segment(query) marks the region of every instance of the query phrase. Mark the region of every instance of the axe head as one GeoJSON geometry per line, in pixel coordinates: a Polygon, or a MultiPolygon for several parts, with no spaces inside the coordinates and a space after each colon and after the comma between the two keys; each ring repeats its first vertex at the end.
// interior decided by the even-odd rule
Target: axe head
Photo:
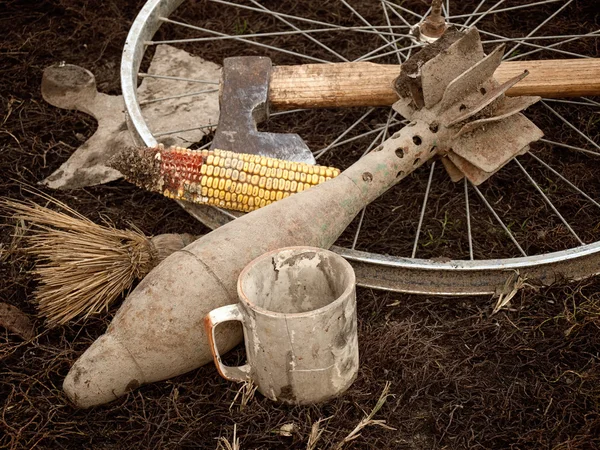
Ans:
{"type": "Polygon", "coordinates": [[[299,135],[262,132],[257,131],[257,124],[268,119],[269,115],[268,94],[272,64],[270,59],[266,57],[233,57],[224,59],[219,100],[220,106],[219,120],[211,148],[232,151],[238,153],[247,153],[304,163],[315,164],[315,157],[299,135]]]}

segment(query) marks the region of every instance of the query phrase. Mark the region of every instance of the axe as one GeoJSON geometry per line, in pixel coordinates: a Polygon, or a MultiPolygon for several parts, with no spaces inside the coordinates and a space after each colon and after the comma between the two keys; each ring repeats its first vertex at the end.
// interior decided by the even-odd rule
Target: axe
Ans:
{"type": "MultiPolygon", "coordinates": [[[[211,149],[224,149],[239,153],[248,153],[311,164],[315,164],[314,156],[298,134],[269,133],[257,131],[257,124],[267,120],[271,109],[280,111],[296,109],[371,106],[390,106],[399,99],[393,84],[401,68],[397,65],[384,65],[367,62],[273,66],[269,57],[226,57],[223,65],[219,99],[220,115],[211,149]]],[[[577,59],[502,62],[495,70],[494,77],[502,84],[528,70],[527,78],[521,78],[506,91],[507,96],[571,97],[600,94],[600,59],[577,59]]],[[[457,175],[449,171],[454,180],[457,175]]]]}

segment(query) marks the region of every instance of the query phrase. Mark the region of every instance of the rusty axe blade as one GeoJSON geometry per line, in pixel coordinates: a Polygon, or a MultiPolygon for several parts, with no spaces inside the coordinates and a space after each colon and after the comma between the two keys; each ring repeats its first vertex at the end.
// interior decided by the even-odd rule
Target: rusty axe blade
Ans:
{"type": "Polygon", "coordinates": [[[269,115],[269,105],[268,96],[272,65],[271,60],[266,57],[233,57],[224,59],[222,74],[221,90],[219,99],[220,107],[219,121],[212,144],[211,149],[229,150],[234,152],[254,154],[310,164],[316,164],[315,158],[300,136],[296,134],[288,134],[261,132],[257,131],[257,124],[268,119],[269,115]]]}

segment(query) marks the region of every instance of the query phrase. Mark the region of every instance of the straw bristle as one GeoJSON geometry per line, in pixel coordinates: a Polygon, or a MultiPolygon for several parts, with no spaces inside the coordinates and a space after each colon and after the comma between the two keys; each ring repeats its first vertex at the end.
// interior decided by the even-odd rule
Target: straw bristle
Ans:
{"type": "Polygon", "coordinates": [[[130,288],[135,280],[144,276],[158,263],[156,250],[148,238],[139,230],[119,230],[111,225],[101,226],[91,221],[62,203],[40,193],[45,200],[65,211],[60,213],[31,202],[4,200],[0,203],[18,220],[22,220],[32,225],[27,237],[26,252],[40,261],[33,272],[40,281],[34,296],[39,312],[46,317],[48,326],[62,325],[79,316],[87,317],[106,309],[126,290],[130,288]]]}

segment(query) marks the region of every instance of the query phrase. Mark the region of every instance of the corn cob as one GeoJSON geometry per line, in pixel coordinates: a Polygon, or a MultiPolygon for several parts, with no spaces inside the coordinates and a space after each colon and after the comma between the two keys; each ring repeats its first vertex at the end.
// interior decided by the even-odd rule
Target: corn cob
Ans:
{"type": "Polygon", "coordinates": [[[166,148],[161,143],[155,148],[129,149],[119,154],[111,160],[110,165],[121,172],[127,180],[145,189],[161,193],[170,198],[200,204],[214,205],[228,209],[249,212],[336,177],[340,173],[339,169],[281,160],[257,155],[236,153],[222,150],[193,150],[177,147],[166,148]]]}

